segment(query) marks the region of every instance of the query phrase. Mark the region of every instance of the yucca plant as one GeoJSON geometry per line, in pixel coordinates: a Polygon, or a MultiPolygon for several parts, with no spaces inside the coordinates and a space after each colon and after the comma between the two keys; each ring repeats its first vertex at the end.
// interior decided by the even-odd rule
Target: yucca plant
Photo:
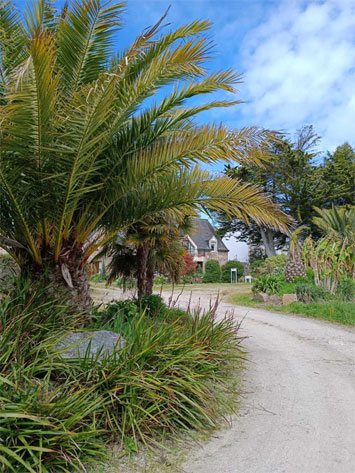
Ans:
{"type": "Polygon", "coordinates": [[[24,275],[34,279],[46,278],[60,291],[67,292],[79,310],[91,304],[86,264],[93,254],[121,230],[150,218],[181,215],[200,209],[222,210],[247,221],[250,215],[256,221],[286,232],[289,220],[269,199],[254,187],[224,178],[219,178],[199,169],[197,163],[212,163],[222,159],[260,164],[263,154],[260,148],[271,137],[268,131],[252,128],[232,131],[221,125],[199,125],[193,120],[202,111],[237,104],[236,100],[216,100],[188,106],[187,99],[219,91],[234,92],[233,85],[240,81],[240,76],[230,70],[207,74],[204,64],[211,54],[211,43],[205,35],[210,25],[207,21],[194,21],[162,34],[164,17],[137,37],[129,48],[118,52],[115,47],[117,31],[120,27],[124,3],[103,3],[99,0],[75,0],[58,12],[49,0],[34,0],[21,16],[10,3],[0,1],[0,245],[16,259],[24,275]],[[158,91],[172,89],[162,99],[158,91]]]}

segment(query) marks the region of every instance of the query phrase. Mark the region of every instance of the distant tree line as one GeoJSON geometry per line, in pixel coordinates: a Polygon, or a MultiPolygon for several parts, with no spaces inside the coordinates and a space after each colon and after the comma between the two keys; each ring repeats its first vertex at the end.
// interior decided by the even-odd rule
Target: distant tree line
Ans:
{"type": "MultiPolygon", "coordinates": [[[[272,200],[280,206],[284,212],[293,217],[298,225],[306,225],[315,237],[319,236],[319,229],[313,224],[313,218],[316,214],[315,207],[324,208],[353,205],[355,201],[355,151],[349,143],[345,143],[337,147],[333,153],[328,153],[322,160],[316,150],[320,138],[314,131],[313,126],[306,126],[297,132],[295,139],[292,141],[283,137],[279,140],[273,142],[269,150],[269,159],[263,168],[252,165],[225,166],[225,173],[228,177],[258,186],[271,196],[272,200]]],[[[251,221],[250,226],[235,217],[231,219],[225,213],[219,212],[216,219],[220,225],[219,232],[221,236],[238,233],[238,240],[243,241],[255,248],[263,246],[267,257],[274,256],[277,250],[283,248],[286,243],[286,235],[251,221]]]]}

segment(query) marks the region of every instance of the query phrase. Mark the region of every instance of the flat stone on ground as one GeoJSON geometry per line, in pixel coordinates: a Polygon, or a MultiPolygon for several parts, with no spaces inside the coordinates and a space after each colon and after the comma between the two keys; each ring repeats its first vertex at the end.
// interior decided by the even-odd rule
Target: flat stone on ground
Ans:
{"type": "Polygon", "coordinates": [[[106,356],[110,355],[124,347],[124,341],[121,335],[115,333],[107,330],[99,330],[101,331],[83,332],[71,332],[62,340],[56,345],[56,350],[61,351],[67,349],[60,354],[64,358],[84,358],[88,351],[90,344],[90,356],[95,357],[98,355],[98,359],[102,359],[106,356]]]}

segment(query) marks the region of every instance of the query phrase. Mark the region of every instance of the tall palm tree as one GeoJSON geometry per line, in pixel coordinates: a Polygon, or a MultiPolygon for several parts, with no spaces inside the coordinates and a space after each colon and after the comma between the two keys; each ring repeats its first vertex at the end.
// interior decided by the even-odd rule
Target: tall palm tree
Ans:
{"type": "Polygon", "coordinates": [[[35,0],[21,16],[13,7],[12,3],[0,2],[0,244],[20,265],[22,273],[34,279],[46,277],[59,289],[68,293],[79,309],[90,304],[89,286],[85,266],[92,255],[118,232],[147,219],[180,215],[199,208],[225,211],[247,221],[250,216],[262,224],[286,231],[290,220],[255,188],[224,178],[219,178],[197,168],[199,163],[212,163],[221,159],[260,164],[263,158],[260,149],[270,137],[269,131],[253,128],[231,131],[223,126],[196,124],[195,117],[202,111],[237,104],[236,100],[216,100],[188,106],[187,99],[220,91],[231,92],[241,77],[230,70],[208,74],[203,66],[210,53],[211,45],[205,34],[210,25],[205,21],[194,21],[164,34],[160,31],[164,17],[137,37],[130,47],[121,52],[115,51],[116,34],[121,24],[124,3],[103,3],[99,0],[75,0],[58,12],[49,0],[35,0]],[[162,99],[161,89],[170,90],[162,99]]]}

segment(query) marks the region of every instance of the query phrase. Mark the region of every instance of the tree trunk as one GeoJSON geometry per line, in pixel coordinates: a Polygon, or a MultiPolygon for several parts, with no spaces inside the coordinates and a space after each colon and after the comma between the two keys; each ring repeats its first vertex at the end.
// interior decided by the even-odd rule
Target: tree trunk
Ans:
{"type": "Polygon", "coordinates": [[[138,247],[137,252],[138,265],[137,276],[137,280],[138,298],[140,298],[148,293],[148,267],[149,245],[145,244],[138,247]]]}
{"type": "Polygon", "coordinates": [[[87,311],[92,308],[93,302],[90,293],[89,277],[86,265],[81,267],[82,257],[82,251],[78,250],[70,254],[66,257],[61,259],[61,262],[55,265],[51,262],[40,266],[36,265],[32,262],[27,262],[21,270],[21,275],[35,283],[39,282],[42,286],[48,286],[48,295],[50,298],[57,299],[61,302],[67,302],[70,313],[79,313],[87,311]]]}
{"type": "Polygon", "coordinates": [[[150,295],[153,293],[154,277],[154,268],[149,265],[148,264],[147,271],[147,280],[146,291],[146,295],[150,295]]]}
{"type": "Polygon", "coordinates": [[[260,228],[260,231],[263,243],[267,257],[275,256],[276,254],[275,248],[274,245],[274,234],[273,230],[269,229],[264,230],[263,228],[260,228]]]}

